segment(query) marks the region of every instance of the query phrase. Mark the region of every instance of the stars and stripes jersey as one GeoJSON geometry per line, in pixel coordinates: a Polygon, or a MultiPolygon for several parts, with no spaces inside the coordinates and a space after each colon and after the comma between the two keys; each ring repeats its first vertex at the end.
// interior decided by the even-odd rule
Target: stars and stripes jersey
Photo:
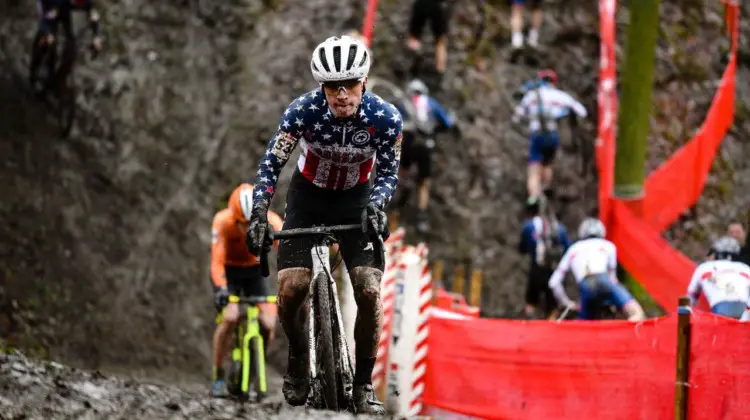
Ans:
{"type": "Polygon", "coordinates": [[[719,260],[704,262],[697,267],[691,279],[688,289],[688,294],[693,304],[698,300],[701,292],[705,295],[710,307],[712,307],[721,302],[739,301],[745,303],[750,307],[750,267],[743,263],[734,261],[719,260]]]}
{"type": "Polygon", "coordinates": [[[279,174],[298,144],[301,148],[301,155],[297,163],[298,170],[305,178],[321,189],[344,190],[369,181],[373,166],[378,162],[373,187],[369,200],[381,209],[390,201],[397,185],[402,139],[402,122],[401,115],[395,106],[370,92],[364,92],[362,102],[354,116],[347,118],[333,117],[321,88],[301,95],[290,104],[282,116],[278,129],[269,144],[254,181],[255,189],[254,201],[267,207],[274,193],[279,174]]]}

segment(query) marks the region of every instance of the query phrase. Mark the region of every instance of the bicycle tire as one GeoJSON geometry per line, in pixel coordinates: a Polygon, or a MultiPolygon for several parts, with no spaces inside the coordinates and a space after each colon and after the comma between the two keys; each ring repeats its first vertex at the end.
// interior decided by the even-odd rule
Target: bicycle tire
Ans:
{"type": "Polygon", "coordinates": [[[265,374],[261,376],[261,369],[264,369],[263,361],[261,359],[261,353],[258,349],[261,344],[259,338],[260,337],[254,337],[249,341],[248,348],[249,346],[251,364],[250,369],[251,373],[250,378],[250,382],[252,385],[252,389],[254,392],[254,400],[257,402],[263,399],[266,395],[266,391],[262,390],[261,380],[265,381],[265,374]]]}
{"type": "Polygon", "coordinates": [[[241,385],[242,367],[242,363],[239,361],[233,361],[230,368],[229,377],[227,383],[228,390],[231,395],[238,396],[242,395],[241,385]]]}
{"type": "Polygon", "coordinates": [[[339,389],[337,376],[332,328],[332,321],[330,303],[331,302],[328,282],[329,280],[326,273],[321,272],[314,280],[316,283],[314,300],[315,302],[315,314],[317,318],[316,327],[316,347],[317,359],[319,366],[318,380],[322,394],[322,402],[327,409],[338,411],[338,403],[339,389]]]}
{"type": "Polygon", "coordinates": [[[242,346],[242,338],[244,335],[244,330],[239,322],[237,327],[235,327],[233,332],[234,336],[234,344],[232,348],[232,361],[227,381],[229,394],[236,396],[241,396],[242,392],[242,378],[243,368],[241,356],[242,346]],[[235,359],[235,352],[240,352],[240,360],[235,359]]]}

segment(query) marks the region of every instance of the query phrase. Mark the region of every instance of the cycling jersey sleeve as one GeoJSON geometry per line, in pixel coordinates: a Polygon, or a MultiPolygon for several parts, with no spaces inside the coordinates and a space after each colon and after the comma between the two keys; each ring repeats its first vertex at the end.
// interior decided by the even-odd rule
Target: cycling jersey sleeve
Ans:
{"type": "Polygon", "coordinates": [[[579,117],[583,118],[587,117],[587,111],[584,106],[570,95],[568,93],[560,91],[561,95],[565,102],[565,106],[571,108],[579,117]]]}
{"type": "Polygon", "coordinates": [[[453,127],[454,123],[450,117],[447,112],[439,102],[433,98],[429,96],[429,102],[434,116],[444,127],[449,128],[453,127]]]}
{"type": "Polygon", "coordinates": [[[524,116],[528,116],[527,111],[528,105],[532,97],[531,92],[527,92],[524,96],[520,103],[516,106],[515,111],[515,119],[517,120],[524,116]]]}
{"type": "Polygon", "coordinates": [[[226,287],[227,284],[225,268],[226,262],[226,244],[225,239],[223,236],[221,219],[218,215],[214,217],[212,228],[211,264],[211,278],[212,282],[215,287],[226,287]]]}
{"type": "Polygon", "coordinates": [[[691,306],[694,306],[697,302],[701,292],[701,283],[700,285],[701,276],[700,265],[695,271],[692,277],[689,285],[687,291],[689,298],[690,298],[691,306]]]}
{"type": "Polygon", "coordinates": [[[614,244],[610,244],[608,255],[608,266],[609,276],[611,281],[616,283],[620,281],[618,281],[616,272],[617,266],[617,253],[616,248],[614,244]]]}
{"type": "Polygon", "coordinates": [[[377,145],[376,154],[376,158],[377,166],[373,189],[370,196],[370,202],[374,204],[377,208],[382,209],[388,204],[392,197],[398,182],[398,170],[401,156],[402,138],[402,123],[400,114],[395,106],[391,105],[390,110],[392,114],[390,118],[393,123],[381,137],[377,145]]]}
{"type": "Polygon", "coordinates": [[[562,246],[565,251],[571,246],[570,240],[566,229],[562,224],[558,224],[558,237],[559,245],[562,246]]]}
{"type": "Polygon", "coordinates": [[[531,253],[534,247],[534,240],[533,236],[534,232],[534,227],[532,222],[528,221],[524,223],[519,244],[518,249],[521,254],[527,254],[531,253]]]}
{"type": "Polygon", "coordinates": [[[275,187],[281,171],[299,142],[299,138],[292,134],[292,130],[301,132],[300,128],[304,123],[300,112],[302,108],[299,104],[302,100],[302,96],[291,103],[280,119],[279,127],[269,144],[254,180],[254,205],[259,205],[268,208],[275,192],[275,187]]]}

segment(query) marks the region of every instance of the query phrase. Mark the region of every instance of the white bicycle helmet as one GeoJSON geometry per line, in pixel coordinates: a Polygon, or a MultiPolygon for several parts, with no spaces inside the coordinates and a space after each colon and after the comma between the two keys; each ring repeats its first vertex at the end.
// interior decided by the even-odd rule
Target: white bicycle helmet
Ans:
{"type": "Polygon", "coordinates": [[[709,252],[709,256],[713,255],[718,260],[737,260],[741,251],[741,246],[737,240],[728,236],[724,236],[713,242],[709,252]]]}
{"type": "Polygon", "coordinates": [[[413,79],[408,83],[407,90],[411,93],[418,93],[426,95],[429,94],[428,87],[419,79],[413,79]]]}
{"type": "Polygon", "coordinates": [[[361,79],[368,75],[371,64],[371,55],[366,45],[357,39],[343,34],[341,37],[334,36],[327,39],[315,48],[311,60],[311,69],[313,76],[318,83],[331,82],[352,79],[361,79]]]}
{"type": "Polygon", "coordinates": [[[602,222],[598,219],[594,218],[586,218],[579,227],[578,231],[578,235],[579,239],[583,239],[593,237],[605,238],[606,234],[606,229],[602,222]]]}

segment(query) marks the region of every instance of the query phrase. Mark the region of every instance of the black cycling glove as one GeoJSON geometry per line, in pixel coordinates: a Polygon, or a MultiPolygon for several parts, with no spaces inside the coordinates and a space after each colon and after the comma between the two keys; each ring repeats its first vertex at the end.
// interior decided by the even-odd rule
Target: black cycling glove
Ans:
{"type": "Polygon", "coordinates": [[[214,304],[216,308],[217,312],[221,312],[228,303],[230,294],[226,287],[221,287],[216,289],[214,293],[214,304]]]}
{"type": "Polygon", "coordinates": [[[370,203],[363,209],[361,218],[362,222],[362,228],[364,233],[371,232],[370,228],[374,226],[374,231],[383,238],[384,242],[389,237],[390,233],[386,214],[373,203],[370,203]]]}
{"type": "Polygon", "coordinates": [[[265,251],[271,248],[268,239],[269,235],[268,230],[269,224],[267,216],[267,209],[260,205],[257,205],[253,207],[249,224],[249,228],[246,235],[246,245],[249,251],[256,256],[261,254],[262,247],[265,251]]]}

